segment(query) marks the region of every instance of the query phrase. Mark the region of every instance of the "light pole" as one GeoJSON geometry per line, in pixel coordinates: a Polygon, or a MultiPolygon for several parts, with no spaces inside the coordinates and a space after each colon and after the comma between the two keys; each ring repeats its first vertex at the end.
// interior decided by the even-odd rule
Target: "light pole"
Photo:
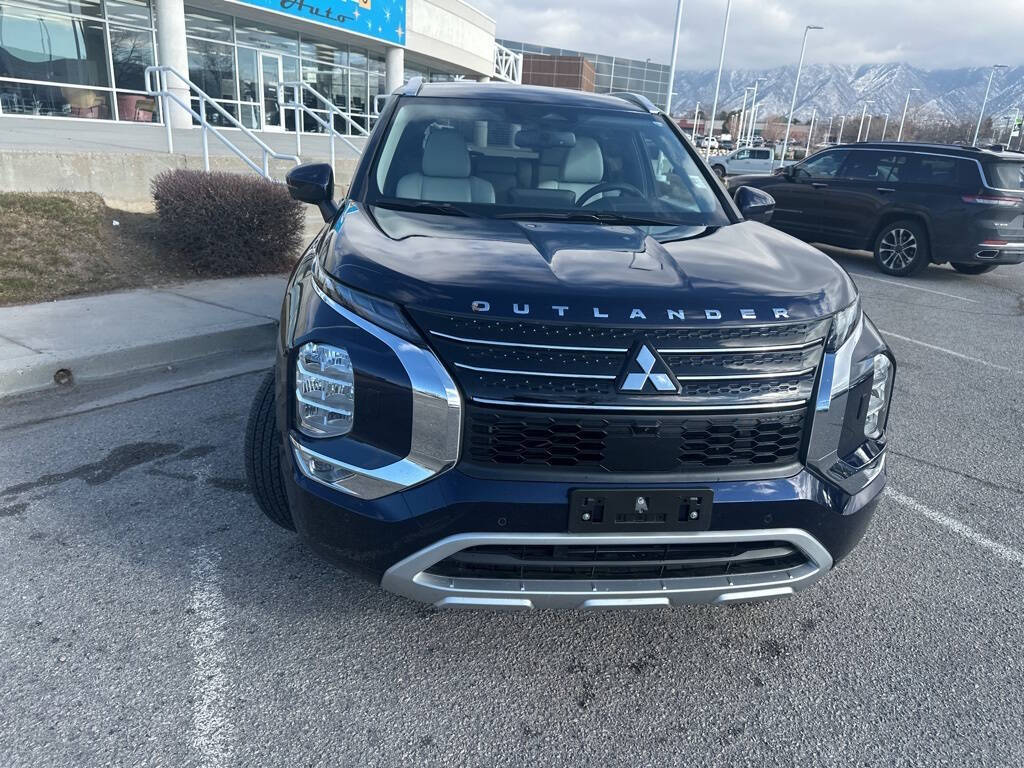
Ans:
{"type": "Polygon", "coordinates": [[[1009,125],[1008,130],[1007,142],[1000,142],[1008,145],[1009,140],[1012,138],[1013,128],[1016,127],[1016,124],[1019,112],[1019,108],[1015,108],[1014,114],[1012,120],[1009,125]]]}
{"type": "Polygon", "coordinates": [[[672,98],[674,86],[674,81],[678,51],[684,0],[678,0],[675,21],[675,27],[669,73],[669,79],[668,94],[666,107],[666,111],[671,117],[672,98]]]}
{"type": "Polygon", "coordinates": [[[744,88],[743,102],[739,124],[737,132],[736,148],[739,148],[743,138],[743,132],[746,116],[746,105],[748,93],[751,89],[749,86],[744,88]]]}
{"type": "Polygon", "coordinates": [[[747,146],[752,146],[758,112],[761,106],[761,103],[757,103],[752,106],[752,115],[748,135],[747,146]]]}
{"type": "Polygon", "coordinates": [[[723,69],[729,23],[731,11],[732,0],[727,0],[727,4],[720,51],[720,58],[709,128],[709,136],[706,151],[706,160],[710,160],[711,139],[717,114],[717,109],[720,90],[720,83],[723,69]]]}
{"type": "Polygon", "coordinates": [[[752,118],[748,132],[749,136],[748,147],[752,143],[756,122],[757,106],[757,92],[759,83],[766,78],[756,78],[753,88],[753,92],[751,104],[752,114],[752,118]]]}
{"type": "Polygon", "coordinates": [[[884,141],[885,133],[886,133],[887,127],[889,120],[889,113],[885,113],[883,127],[881,136],[880,141],[884,141]]]}
{"type": "Polygon", "coordinates": [[[831,142],[831,133],[833,125],[834,115],[829,118],[829,125],[825,139],[826,144],[831,142]]]}
{"type": "Polygon", "coordinates": [[[810,154],[810,149],[816,116],[816,108],[814,108],[809,126],[807,142],[805,150],[805,156],[810,154]]]}
{"type": "Polygon", "coordinates": [[[700,102],[698,101],[695,109],[694,120],[691,131],[691,142],[695,142],[695,138],[696,134],[697,124],[699,117],[700,102]]]}
{"type": "Polygon", "coordinates": [[[874,115],[867,115],[867,124],[864,135],[864,141],[867,142],[869,138],[871,123],[874,115]]]}
{"type": "Polygon", "coordinates": [[[996,69],[1005,69],[1008,65],[999,65],[997,64],[992,66],[986,89],[973,140],[972,146],[976,146],[978,141],[981,126],[986,108],[992,82],[996,69]]]}
{"type": "Polygon", "coordinates": [[[837,138],[837,144],[842,144],[842,137],[845,125],[846,116],[845,114],[841,116],[840,126],[837,138]]]}
{"type": "Polygon", "coordinates": [[[907,111],[911,94],[916,91],[920,91],[920,88],[910,88],[905,99],[905,104],[901,119],[897,142],[901,142],[902,138],[907,111]]]}
{"type": "MultiPolygon", "coordinates": [[[[782,149],[781,158],[784,161],[786,154],[792,121],[793,119],[798,89],[805,53],[807,38],[809,31],[814,30],[820,30],[824,28],[816,25],[807,25],[804,32],[802,45],[791,103],[785,136],[782,149]]],[[[774,159],[772,167],[774,168],[774,159]]]]}
{"type": "Polygon", "coordinates": [[[863,128],[864,121],[866,114],[866,110],[868,105],[874,103],[874,102],[870,100],[864,102],[860,124],[858,129],[857,142],[860,142],[863,128]]]}

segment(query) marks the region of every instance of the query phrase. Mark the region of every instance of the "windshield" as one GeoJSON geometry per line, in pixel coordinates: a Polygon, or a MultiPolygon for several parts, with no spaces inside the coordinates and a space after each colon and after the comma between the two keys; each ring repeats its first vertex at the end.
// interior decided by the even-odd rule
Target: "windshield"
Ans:
{"type": "Polygon", "coordinates": [[[650,227],[656,236],[687,236],[679,228],[703,229],[731,223],[727,213],[692,155],[660,116],[623,110],[591,109],[509,101],[485,101],[418,97],[401,101],[371,171],[367,199],[371,205],[461,216],[635,224],[650,227]]]}
{"type": "Polygon", "coordinates": [[[1013,190],[1024,190],[1024,163],[1011,161],[985,164],[985,169],[990,185],[995,188],[1013,190]]]}

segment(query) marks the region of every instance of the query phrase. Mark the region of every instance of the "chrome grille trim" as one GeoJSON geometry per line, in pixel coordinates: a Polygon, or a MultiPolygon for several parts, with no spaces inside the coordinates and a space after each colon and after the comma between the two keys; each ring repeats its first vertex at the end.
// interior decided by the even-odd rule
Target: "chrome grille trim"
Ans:
{"type": "Polygon", "coordinates": [[[624,354],[629,350],[625,348],[584,347],[574,346],[564,346],[541,344],[519,343],[460,337],[432,330],[430,334],[446,339],[463,343],[483,345],[564,351],[577,352],[619,353],[624,354]]]}
{"type": "Polygon", "coordinates": [[[646,406],[605,405],[569,403],[508,401],[474,397],[470,400],[480,404],[532,409],[553,409],[566,411],[579,410],[589,410],[635,412],[693,412],[763,410],[778,410],[805,406],[808,401],[804,399],[793,401],[762,403],[751,403],[732,405],[695,405],[679,406],[666,404],[646,406]]]}
{"type": "Polygon", "coordinates": [[[563,378],[586,379],[613,380],[617,377],[612,375],[584,374],[576,374],[549,372],[500,369],[478,367],[456,362],[454,364],[456,367],[477,372],[499,374],[563,378]]]}

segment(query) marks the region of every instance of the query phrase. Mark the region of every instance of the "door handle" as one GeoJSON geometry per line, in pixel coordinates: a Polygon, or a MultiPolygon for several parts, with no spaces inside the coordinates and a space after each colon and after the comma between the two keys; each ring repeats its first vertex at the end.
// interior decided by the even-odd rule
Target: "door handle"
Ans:
{"type": "Polygon", "coordinates": [[[876,190],[881,193],[892,193],[896,191],[894,188],[882,187],[877,187],[876,190]]]}
{"type": "Polygon", "coordinates": [[[813,188],[818,189],[823,188],[828,186],[828,184],[823,182],[812,182],[811,185],[813,188]]]}

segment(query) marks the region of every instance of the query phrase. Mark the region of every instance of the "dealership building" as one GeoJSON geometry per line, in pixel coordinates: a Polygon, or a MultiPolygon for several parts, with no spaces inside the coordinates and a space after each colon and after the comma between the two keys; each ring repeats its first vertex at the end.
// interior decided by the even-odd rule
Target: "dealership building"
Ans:
{"type": "MultiPolygon", "coordinates": [[[[432,81],[468,78],[518,80],[520,59],[495,41],[495,21],[462,0],[145,0],[0,0],[0,112],[4,115],[146,123],[161,122],[160,105],[146,94],[145,69],[154,64],[167,65],[184,74],[245,127],[269,131],[295,130],[295,111],[279,108],[279,89],[289,83],[305,82],[361,126],[371,126],[378,99],[415,75],[432,81]]],[[[169,110],[175,127],[187,127],[193,119],[182,109],[169,110]]],[[[167,84],[189,99],[189,88],[172,77],[167,84]]],[[[212,111],[210,122],[227,121],[212,111]]],[[[304,125],[304,130],[317,130],[316,123],[304,125]]]]}

